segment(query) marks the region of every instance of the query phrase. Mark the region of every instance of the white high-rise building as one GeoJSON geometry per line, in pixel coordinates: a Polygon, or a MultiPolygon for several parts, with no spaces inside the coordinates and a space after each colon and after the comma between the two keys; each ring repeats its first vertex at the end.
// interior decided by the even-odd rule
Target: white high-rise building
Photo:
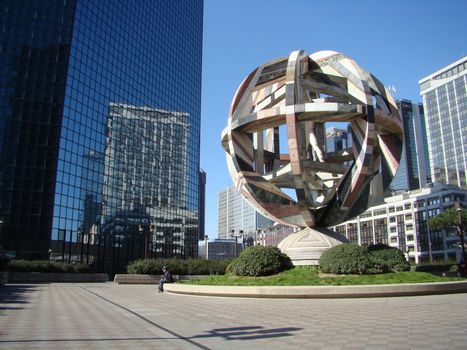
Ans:
{"type": "Polygon", "coordinates": [[[439,182],[456,185],[462,188],[467,188],[466,176],[467,168],[466,154],[467,150],[467,108],[467,55],[461,59],[433,73],[419,81],[420,91],[423,101],[426,123],[431,177],[433,182],[439,182]]]}
{"type": "Polygon", "coordinates": [[[439,183],[420,189],[401,193],[384,199],[384,203],[373,206],[360,215],[331,228],[348,239],[350,243],[366,246],[374,244],[387,244],[403,251],[409,258],[417,263],[426,261],[456,259],[460,258],[459,237],[456,233],[455,229],[441,230],[430,229],[427,224],[428,219],[437,215],[447,209],[455,206],[455,201],[459,200],[464,207],[467,203],[467,191],[460,189],[455,186],[445,185],[439,183]]]}
{"type": "Polygon", "coordinates": [[[218,234],[219,238],[231,238],[232,232],[236,235],[242,233],[246,235],[262,228],[266,228],[274,224],[273,220],[268,219],[256,211],[238,192],[234,186],[231,186],[218,193],[218,234]]]}

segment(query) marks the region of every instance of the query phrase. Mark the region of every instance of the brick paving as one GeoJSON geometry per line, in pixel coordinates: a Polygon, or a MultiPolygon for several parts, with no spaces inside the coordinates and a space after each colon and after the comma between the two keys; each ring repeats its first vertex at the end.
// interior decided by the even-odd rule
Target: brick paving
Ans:
{"type": "Polygon", "coordinates": [[[155,286],[145,285],[118,285],[111,283],[57,284],[9,285],[0,288],[0,349],[229,349],[424,349],[467,349],[467,294],[459,294],[386,298],[350,299],[269,299],[245,298],[201,297],[166,294],[157,294],[155,286]]]}

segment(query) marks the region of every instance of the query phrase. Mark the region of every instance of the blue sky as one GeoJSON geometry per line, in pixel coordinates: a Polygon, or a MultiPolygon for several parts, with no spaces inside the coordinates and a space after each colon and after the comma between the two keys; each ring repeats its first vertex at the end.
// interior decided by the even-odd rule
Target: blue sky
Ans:
{"type": "Polygon", "coordinates": [[[206,233],[212,239],[217,238],[217,193],[232,184],[226,165],[225,153],[220,144],[220,135],[227,122],[227,115],[232,97],[241,81],[256,67],[274,58],[288,56],[291,51],[302,49],[310,54],[322,50],[339,51],[354,59],[359,65],[371,72],[386,85],[394,85],[396,89],[395,98],[420,102],[418,80],[467,55],[467,1],[463,0],[404,0],[380,1],[360,0],[348,1],[326,0],[205,0],[204,18],[203,69],[201,143],[201,167],[207,172],[206,205],[206,233]]]}

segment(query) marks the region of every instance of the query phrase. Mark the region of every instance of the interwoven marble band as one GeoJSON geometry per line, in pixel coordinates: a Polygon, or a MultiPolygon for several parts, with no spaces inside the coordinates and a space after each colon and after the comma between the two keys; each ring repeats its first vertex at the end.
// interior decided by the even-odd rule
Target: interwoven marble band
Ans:
{"type": "Polygon", "coordinates": [[[394,99],[381,82],[350,58],[340,53],[329,51],[321,51],[309,55],[302,51],[294,51],[289,57],[272,60],[253,70],[240,85],[231,103],[227,125],[222,134],[222,143],[227,155],[227,162],[233,182],[254,207],[264,215],[279,223],[303,227],[323,227],[339,223],[364,211],[376,198],[380,198],[397,171],[402,149],[402,123],[394,99]],[[326,150],[326,125],[330,122],[349,122],[352,139],[350,147],[335,151],[326,150]],[[280,136],[287,137],[288,153],[280,153],[280,136]],[[296,199],[286,193],[284,189],[295,190],[296,199]],[[285,127],[284,132],[280,132],[281,125],[285,127]]]}

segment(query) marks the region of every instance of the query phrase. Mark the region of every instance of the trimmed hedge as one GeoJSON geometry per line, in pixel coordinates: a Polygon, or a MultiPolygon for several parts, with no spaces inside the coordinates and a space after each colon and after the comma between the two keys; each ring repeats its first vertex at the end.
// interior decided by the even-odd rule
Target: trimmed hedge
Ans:
{"type": "Polygon", "coordinates": [[[320,258],[320,265],[321,271],[325,273],[344,274],[373,274],[384,273],[392,271],[408,271],[411,267],[406,260],[403,252],[396,248],[381,244],[370,246],[367,248],[354,244],[347,243],[339,245],[329,249],[322,254],[320,258]]]}
{"type": "Polygon", "coordinates": [[[333,247],[324,252],[321,256],[319,262],[321,271],[325,273],[342,274],[373,274],[382,272],[382,268],[379,266],[374,266],[372,261],[366,248],[355,244],[345,243],[333,247]]]}
{"type": "Polygon", "coordinates": [[[238,258],[232,261],[227,270],[238,276],[252,276],[256,277],[261,276],[266,276],[279,273],[293,266],[289,257],[281,252],[277,247],[261,246],[250,246],[243,251],[238,258]]]}
{"type": "Polygon", "coordinates": [[[394,247],[389,246],[384,244],[376,244],[368,246],[368,251],[370,255],[373,260],[374,264],[380,266],[384,272],[397,271],[410,271],[410,264],[406,260],[404,253],[400,250],[394,247]]]}
{"type": "Polygon", "coordinates": [[[458,270],[458,268],[457,264],[449,263],[451,264],[434,263],[432,264],[425,264],[417,265],[413,267],[413,271],[419,272],[438,273],[449,272],[453,272],[458,270]]]}
{"type": "Polygon", "coordinates": [[[171,273],[179,275],[220,275],[225,274],[227,267],[231,260],[216,260],[194,259],[180,260],[182,259],[142,259],[131,262],[127,267],[127,272],[130,274],[141,274],[158,275],[162,274],[162,266],[169,266],[171,273]]]}
{"type": "Polygon", "coordinates": [[[45,260],[19,260],[14,259],[9,261],[8,266],[9,271],[16,272],[35,272],[58,273],[93,273],[92,269],[87,265],[78,263],[72,264],[51,261],[45,260]]]}

